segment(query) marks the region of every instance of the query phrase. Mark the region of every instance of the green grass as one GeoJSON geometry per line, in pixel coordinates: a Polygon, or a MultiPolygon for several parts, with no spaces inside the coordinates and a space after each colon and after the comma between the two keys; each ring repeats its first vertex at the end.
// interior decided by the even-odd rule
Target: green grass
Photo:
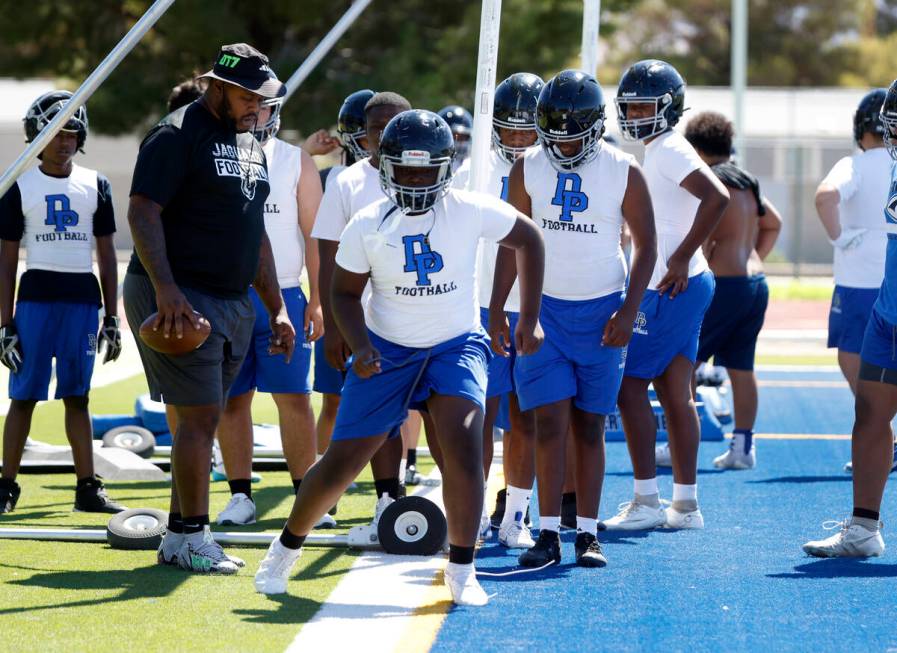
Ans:
{"type": "MultiPolygon", "coordinates": [[[[221,650],[283,651],[331,592],[358,555],[345,549],[306,548],[289,590],[292,594],[273,599],[255,593],[251,578],[264,553],[264,547],[231,547],[248,565],[236,577],[206,577],[155,564],[155,553],[119,551],[102,544],[0,540],[0,639],[3,652],[41,650],[111,652],[127,648],[137,651],[196,651],[221,650]]],[[[0,527],[105,528],[106,517],[72,512],[74,478],[69,474],[43,475],[22,474],[19,479],[23,491],[16,512],[0,516],[0,527]]],[[[263,480],[252,487],[258,510],[258,523],[245,530],[280,530],[292,504],[292,486],[287,472],[262,472],[263,480]]],[[[339,533],[370,519],[373,503],[373,483],[367,470],[338,505],[339,533]]],[[[147,390],[142,375],[92,392],[92,411],[99,413],[131,413],[136,395],[147,390]]],[[[127,506],[167,509],[169,485],[158,482],[109,483],[109,494],[127,506]]],[[[31,432],[35,439],[64,444],[61,402],[47,402],[37,407],[31,432]]],[[[269,395],[259,395],[253,410],[256,421],[276,422],[276,411],[269,395]]],[[[226,483],[212,483],[210,513],[214,517],[230,498],[226,483]]],[[[424,458],[421,471],[427,474],[432,464],[424,458]]]]}
{"type": "Polygon", "coordinates": [[[830,301],[833,289],[833,281],[829,278],[769,278],[770,300],[775,301],[803,300],[810,301],[830,301]]]}

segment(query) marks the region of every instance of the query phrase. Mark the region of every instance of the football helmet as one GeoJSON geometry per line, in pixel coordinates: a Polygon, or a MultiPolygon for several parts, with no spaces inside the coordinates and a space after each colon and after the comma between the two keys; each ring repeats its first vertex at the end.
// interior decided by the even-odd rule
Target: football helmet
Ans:
{"type": "MultiPolygon", "coordinates": [[[[32,142],[43,129],[47,126],[73,95],[70,91],[50,91],[37,98],[29,108],[24,119],[24,127],[27,143],[32,142]]],[[[86,108],[82,104],[62,127],[61,131],[77,133],[77,149],[83,153],[88,130],[88,120],[86,108]]]]}
{"type": "Polygon", "coordinates": [[[685,81],[672,65],[660,60],[643,60],[632,65],[623,75],[619,83],[616,100],[618,115],[618,123],[624,139],[632,141],[640,141],[666,132],[677,124],[685,110],[685,81]],[[655,106],[653,115],[641,118],[628,116],[628,108],[634,104],[650,104],[655,106]]]}
{"type": "Polygon", "coordinates": [[[455,139],[455,155],[459,160],[463,160],[469,155],[471,144],[470,137],[472,133],[473,125],[473,119],[470,113],[463,107],[456,105],[450,105],[441,109],[438,114],[449,126],[455,139]],[[466,138],[458,139],[457,136],[463,136],[466,138]]]}
{"type": "Polygon", "coordinates": [[[602,89],[596,79],[589,74],[576,70],[564,70],[546,83],[539,96],[536,111],[536,130],[540,143],[553,166],[560,171],[570,170],[590,161],[597,155],[601,145],[601,138],[604,132],[605,112],[606,107],[602,89]],[[582,146],[573,154],[564,154],[559,144],[580,141],[582,146]]]}
{"type": "Polygon", "coordinates": [[[544,85],[543,79],[531,73],[516,73],[503,80],[496,88],[494,96],[492,141],[494,150],[511,165],[528,148],[510,146],[503,143],[500,137],[500,129],[527,131],[534,131],[536,123],[536,107],[540,93],[544,85]]]}
{"type": "Polygon", "coordinates": [[[897,79],[890,86],[887,91],[880,112],[880,117],[884,127],[883,141],[892,159],[897,160],[897,79]]]}
{"type": "Polygon", "coordinates": [[[365,126],[366,126],[365,105],[375,95],[374,90],[364,89],[355,92],[346,97],[339,111],[337,130],[344,149],[356,161],[368,158],[371,154],[358,143],[358,139],[366,137],[365,126]]]}
{"type": "Polygon", "coordinates": [[[863,97],[857,107],[853,120],[853,131],[854,139],[858,144],[865,132],[870,132],[880,137],[884,135],[885,130],[881,118],[881,108],[887,94],[887,89],[879,88],[872,90],[863,97]]]}

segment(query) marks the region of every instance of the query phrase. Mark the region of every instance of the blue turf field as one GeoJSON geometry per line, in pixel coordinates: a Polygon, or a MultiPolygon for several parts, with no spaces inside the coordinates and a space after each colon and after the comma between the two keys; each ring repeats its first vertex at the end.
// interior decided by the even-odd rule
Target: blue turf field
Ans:
{"type": "MultiPolygon", "coordinates": [[[[702,532],[601,533],[609,565],[603,570],[584,570],[573,565],[573,533],[564,534],[563,564],[534,574],[481,580],[486,591],[497,594],[485,609],[455,609],[444,622],[432,651],[596,650],[601,651],[782,651],[887,650],[897,646],[897,636],[889,620],[897,608],[894,588],[897,564],[891,550],[875,561],[816,560],[802,555],[800,544],[828,533],[820,527],[824,520],[845,518],[851,509],[851,478],[840,469],[850,457],[849,440],[760,440],[757,471],[717,472],[710,463],[726,444],[703,442],[700,455],[699,498],[708,528],[702,532]]],[[[761,386],[761,412],[757,432],[784,434],[848,434],[852,424],[852,397],[845,387],[797,387],[761,386]]],[[[604,518],[631,495],[631,471],[624,443],[612,443],[607,446],[608,465],[601,514],[604,518]]],[[[478,567],[486,572],[516,569],[516,556],[493,542],[478,552],[478,567]]],[[[761,373],[761,381],[839,383],[838,373],[761,373]]],[[[888,488],[883,509],[886,541],[897,547],[886,526],[896,520],[894,488],[888,488]]],[[[662,496],[669,498],[673,481],[668,473],[660,478],[662,496]]]]}

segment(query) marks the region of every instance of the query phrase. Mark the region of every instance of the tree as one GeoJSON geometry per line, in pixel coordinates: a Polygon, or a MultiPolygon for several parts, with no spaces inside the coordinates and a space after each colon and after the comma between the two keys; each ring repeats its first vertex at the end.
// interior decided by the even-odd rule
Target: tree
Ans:
{"type": "MultiPolygon", "coordinates": [[[[407,96],[414,106],[436,109],[448,103],[471,104],[475,81],[480,4],[427,0],[375,0],[284,108],[283,123],[306,133],[335,123],[337,110],[344,97],[357,89],[394,90],[407,96]]],[[[192,0],[176,3],[93,96],[89,104],[92,128],[107,133],[140,132],[161,116],[169,89],[187,77],[206,71],[220,44],[247,41],[269,55],[273,67],[285,80],[349,6],[348,0],[267,0],[251,3],[234,0],[192,0]]],[[[149,6],[149,0],[93,0],[88,4],[75,0],[32,3],[27,12],[12,2],[0,3],[0,75],[20,77],[51,76],[72,89],[86,77],[149,6]]],[[[547,76],[576,61],[580,45],[582,0],[504,0],[498,78],[523,69],[547,76]]],[[[603,9],[619,12],[636,4],[637,0],[604,0],[603,9]]],[[[613,24],[602,25],[602,38],[612,32],[613,24]]]]}

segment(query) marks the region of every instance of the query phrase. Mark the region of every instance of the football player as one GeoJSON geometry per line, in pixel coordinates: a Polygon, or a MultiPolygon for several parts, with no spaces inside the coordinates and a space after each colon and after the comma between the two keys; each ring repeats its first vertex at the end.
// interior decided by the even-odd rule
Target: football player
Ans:
{"type": "MultiPolygon", "coordinates": [[[[294,488],[298,489],[307,470],[315,461],[317,452],[314,416],[310,401],[311,386],[310,375],[312,344],[324,334],[318,287],[318,251],[311,239],[311,231],[322,193],[319,175],[310,154],[277,138],[283,98],[275,98],[264,103],[260,110],[255,136],[264,151],[268,166],[270,192],[264,206],[265,229],[271,244],[280,289],[291,323],[303,326],[304,339],[288,363],[282,356],[269,354],[268,344],[273,336],[262,301],[252,288],[250,292],[256,316],[251,345],[230,390],[218,427],[217,435],[232,498],[216,519],[219,525],[246,525],[256,522],[256,508],[252,499],[251,480],[253,447],[252,402],[256,390],[271,393],[278,412],[282,445],[294,488]],[[310,293],[307,300],[300,284],[303,267],[307,272],[310,293]]],[[[336,526],[331,515],[324,515],[319,526],[336,526]]]]}
{"type": "MultiPolygon", "coordinates": [[[[519,555],[520,565],[538,567],[561,560],[559,537],[562,495],[567,465],[575,466],[577,509],[576,563],[586,567],[603,567],[607,562],[597,538],[597,520],[605,467],[604,434],[606,415],[614,411],[623,371],[626,348],[639,305],[654,266],[656,247],[650,199],[643,174],[633,157],[604,142],[605,100],[596,78],[577,70],[564,70],[544,85],[537,102],[536,129],[541,147],[529,149],[511,168],[508,198],[511,204],[531,219],[542,232],[546,245],[545,281],[540,318],[545,334],[544,346],[536,353],[518,358],[514,370],[521,410],[534,410],[536,423],[535,461],[541,528],[534,546],[519,555]],[[627,291],[627,267],[621,246],[621,226],[625,220],[633,235],[632,269],[627,291]],[[572,428],[574,457],[568,461],[567,440],[572,428]]],[[[513,280],[513,259],[508,250],[499,251],[489,315],[493,350],[507,356],[508,326],[501,309],[513,280]]]]}
{"type": "Polygon", "coordinates": [[[450,553],[444,577],[456,605],[485,605],[489,599],[477,581],[473,561],[482,500],[482,428],[489,346],[477,312],[476,277],[478,243],[481,237],[515,249],[520,260],[521,315],[515,336],[520,353],[534,353],[540,343],[538,319],[543,259],[542,239],[534,225],[505,203],[487,196],[450,189],[454,143],[448,124],[431,111],[407,111],[394,117],[383,131],[379,151],[379,175],[386,197],[356,213],[340,238],[332,291],[334,318],[355,356],[344,387],[332,443],[319,463],[311,469],[299,491],[291,515],[280,537],[273,541],[255,577],[256,590],[271,594],[285,592],[289,574],[309,530],[388,438],[396,439],[409,406],[426,407],[433,417],[441,446],[450,553]],[[361,297],[370,279],[371,299],[363,306],[361,297]]]}
{"type": "Polygon", "coordinates": [[[665,525],[671,528],[703,528],[703,517],[698,507],[696,476],[700,429],[691,386],[702,319],[713,297],[714,281],[701,247],[716,226],[730,198],[724,186],[675,127],[685,109],[685,82],[673,66],[663,61],[645,60],[632,65],[622,76],[616,96],[619,125],[624,139],[645,144],[644,170],[653,205],[659,251],[654,272],[635,321],[619,397],[619,406],[634,471],[634,498],[604,524],[610,529],[647,529],[665,525]],[[669,435],[674,478],[672,507],[665,511],[661,508],[655,462],[656,424],[647,389],[652,382],[665,414],[669,435]]]}
{"type": "Polygon", "coordinates": [[[449,105],[441,109],[438,113],[450,126],[454,139],[456,151],[454,164],[457,171],[460,166],[468,157],[470,153],[471,142],[473,126],[473,119],[469,111],[462,107],[457,105],[449,105]]]}
{"type": "MultiPolygon", "coordinates": [[[[110,498],[94,473],[92,427],[88,409],[90,384],[96,356],[105,347],[104,363],[117,359],[122,348],[117,309],[117,263],[113,240],[115,225],[110,184],[104,175],[73,163],[76,153],[83,150],[89,128],[86,107],[80,106],[39,155],[39,163],[25,171],[0,200],[0,360],[10,371],[9,386],[10,406],[3,430],[3,464],[0,482],[0,513],[13,511],[21,493],[16,479],[36,402],[47,400],[54,358],[56,363],[56,399],[62,399],[65,407],[65,431],[71,447],[77,481],[74,506],[75,511],[115,513],[125,509],[110,498]],[[20,246],[26,248],[26,271],[21,279],[15,304],[16,273],[20,246]],[[93,275],[91,241],[95,239],[100,282],[93,275]],[[104,308],[102,328],[98,323],[98,310],[104,308]]],[[[73,96],[65,90],[42,94],[29,108],[24,119],[26,142],[32,142],[73,96]]]]}
{"type": "MultiPolygon", "coordinates": [[[[806,542],[802,547],[806,553],[819,557],[869,557],[882,555],[886,546],[881,535],[880,506],[893,459],[891,421],[897,413],[897,351],[893,345],[897,336],[897,164],[892,162],[890,186],[883,210],[884,229],[887,233],[886,256],[883,281],[864,334],[856,389],[855,420],[852,435],[853,485],[853,515],[839,524],[839,532],[823,540],[806,542]]],[[[884,129],[884,143],[891,158],[897,160],[897,79],[888,88],[880,113],[884,129]]]]}

